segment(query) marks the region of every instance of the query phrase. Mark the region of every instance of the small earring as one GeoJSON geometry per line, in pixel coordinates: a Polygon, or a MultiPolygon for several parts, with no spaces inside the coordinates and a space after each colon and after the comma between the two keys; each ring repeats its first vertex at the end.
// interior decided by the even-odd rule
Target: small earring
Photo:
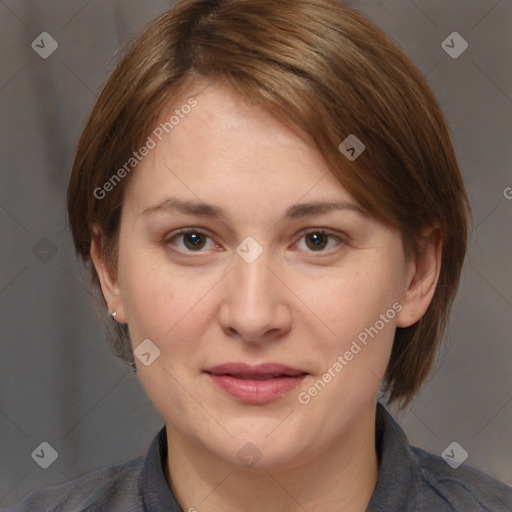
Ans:
{"type": "Polygon", "coordinates": [[[109,313],[109,314],[114,321],[117,315],[117,312],[113,311],[115,312],[109,313]]]}

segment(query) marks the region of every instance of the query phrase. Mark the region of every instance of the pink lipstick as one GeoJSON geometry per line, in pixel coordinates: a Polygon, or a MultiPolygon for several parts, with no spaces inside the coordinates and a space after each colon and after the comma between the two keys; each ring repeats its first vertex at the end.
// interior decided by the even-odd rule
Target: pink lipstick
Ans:
{"type": "Polygon", "coordinates": [[[276,363],[265,363],[255,366],[251,366],[244,363],[225,363],[204,370],[218,387],[230,395],[244,402],[256,404],[265,403],[277,399],[298,386],[307,375],[305,371],[276,363]]]}

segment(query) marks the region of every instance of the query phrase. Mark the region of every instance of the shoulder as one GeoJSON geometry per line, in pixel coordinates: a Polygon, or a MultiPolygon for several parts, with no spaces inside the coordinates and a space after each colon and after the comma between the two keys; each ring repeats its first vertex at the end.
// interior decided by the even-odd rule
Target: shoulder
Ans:
{"type": "Polygon", "coordinates": [[[415,464],[418,476],[418,483],[421,487],[420,498],[420,510],[428,510],[433,512],[439,510],[461,510],[469,512],[485,511],[500,512],[512,512],[512,488],[484,473],[468,465],[461,465],[453,469],[442,457],[430,453],[417,447],[410,446],[411,457],[415,464]],[[431,505],[438,503],[436,509],[431,505]]]}
{"type": "Polygon", "coordinates": [[[139,494],[138,481],[139,474],[144,461],[144,457],[138,457],[119,464],[100,469],[60,485],[53,486],[35,491],[30,494],[23,500],[12,507],[8,508],[5,512],[55,512],[59,511],[74,512],[95,512],[99,510],[122,510],[126,512],[135,512],[143,509],[139,494]]]}
{"type": "Polygon", "coordinates": [[[449,464],[440,456],[411,445],[402,429],[385,408],[379,402],[377,410],[376,439],[380,463],[378,481],[368,512],[387,512],[391,510],[398,512],[512,512],[512,488],[484,473],[467,465],[449,464]]]}

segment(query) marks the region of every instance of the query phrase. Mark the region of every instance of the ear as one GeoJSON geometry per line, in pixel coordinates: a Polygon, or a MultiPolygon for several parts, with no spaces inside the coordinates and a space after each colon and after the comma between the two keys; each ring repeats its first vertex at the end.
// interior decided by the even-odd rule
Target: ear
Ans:
{"type": "Polygon", "coordinates": [[[91,241],[90,254],[93,264],[98,275],[103,296],[107,305],[109,312],[116,312],[115,320],[121,323],[126,323],[124,308],[118,283],[116,269],[113,269],[111,264],[108,260],[103,243],[103,238],[98,229],[94,229],[94,233],[91,241]]]}
{"type": "Polygon", "coordinates": [[[438,281],[441,267],[442,245],[442,234],[440,226],[436,224],[424,230],[417,241],[416,247],[409,260],[404,292],[401,301],[402,309],[397,316],[397,327],[409,327],[419,320],[425,313],[433,297],[438,281]]]}

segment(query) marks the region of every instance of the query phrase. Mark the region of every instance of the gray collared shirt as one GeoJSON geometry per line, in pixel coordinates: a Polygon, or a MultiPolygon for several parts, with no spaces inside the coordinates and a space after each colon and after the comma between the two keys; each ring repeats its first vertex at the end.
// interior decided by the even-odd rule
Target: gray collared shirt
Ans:
{"type": "MultiPolygon", "coordinates": [[[[378,482],[366,512],[512,512],[512,488],[471,467],[463,465],[453,470],[442,458],[410,445],[403,431],[381,404],[377,404],[376,444],[379,461],[378,482]]],[[[96,471],[64,484],[36,491],[5,512],[183,512],[174,497],[165,476],[167,453],[166,431],[164,426],[154,438],[146,457],[141,457],[96,471]]]]}

